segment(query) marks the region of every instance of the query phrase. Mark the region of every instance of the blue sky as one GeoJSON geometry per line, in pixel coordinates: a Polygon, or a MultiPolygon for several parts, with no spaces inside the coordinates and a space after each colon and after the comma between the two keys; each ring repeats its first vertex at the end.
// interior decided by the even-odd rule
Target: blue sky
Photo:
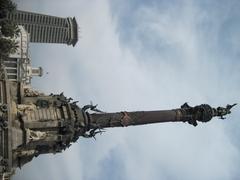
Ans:
{"type": "MultiPolygon", "coordinates": [[[[76,16],[81,32],[81,37],[75,48],[64,45],[31,44],[31,56],[34,65],[43,67],[47,74],[41,79],[34,79],[33,86],[47,93],[53,92],[58,93],[64,91],[66,95],[80,101],[80,106],[92,101],[98,103],[100,108],[105,111],[170,109],[180,107],[185,101],[193,105],[208,103],[215,106],[239,102],[240,76],[240,43],[239,1],[194,1],[190,0],[180,1],[148,1],[104,0],[100,1],[72,0],[67,1],[61,0],[16,0],[20,9],[66,17],[71,16],[76,16]]],[[[239,179],[240,175],[238,168],[240,164],[239,123],[239,107],[236,107],[226,121],[215,119],[207,124],[200,124],[195,128],[187,124],[177,123],[158,124],[136,127],[110,129],[104,134],[97,137],[97,141],[82,138],[68,150],[61,154],[40,156],[17,172],[14,180],[34,179],[39,180],[69,180],[118,180],[122,179],[131,180],[187,180],[193,179],[218,180],[239,179]]]]}

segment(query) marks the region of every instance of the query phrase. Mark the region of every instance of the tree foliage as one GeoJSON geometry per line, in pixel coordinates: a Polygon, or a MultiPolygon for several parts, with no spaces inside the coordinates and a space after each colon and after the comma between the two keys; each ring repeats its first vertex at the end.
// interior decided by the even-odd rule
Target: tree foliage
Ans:
{"type": "Polygon", "coordinates": [[[0,0],[0,11],[7,11],[11,12],[15,10],[16,8],[16,4],[11,1],[12,0],[0,0]]]}
{"type": "Polygon", "coordinates": [[[14,41],[10,39],[4,38],[0,38],[0,54],[3,55],[8,55],[8,54],[16,52],[17,47],[17,43],[14,41]]]}
{"type": "Polygon", "coordinates": [[[18,35],[19,31],[18,26],[11,21],[7,19],[7,14],[13,12],[15,9],[16,11],[16,4],[14,3],[10,0],[0,0],[0,55],[2,56],[6,56],[10,54],[15,52],[17,48],[17,45],[14,39],[13,40],[14,36],[18,35]]]}
{"type": "Polygon", "coordinates": [[[1,31],[3,36],[12,38],[19,33],[19,30],[17,25],[11,21],[7,20],[3,21],[0,23],[1,27],[1,31]]]}

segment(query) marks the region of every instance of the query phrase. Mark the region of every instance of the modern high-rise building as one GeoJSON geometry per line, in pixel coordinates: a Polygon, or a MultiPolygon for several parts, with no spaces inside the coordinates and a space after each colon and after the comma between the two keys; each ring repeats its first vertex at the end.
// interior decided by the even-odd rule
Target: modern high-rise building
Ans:
{"type": "Polygon", "coordinates": [[[75,17],[72,18],[70,17],[65,18],[36,13],[24,11],[17,10],[8,14],[8,19],[19,25],[23,25],[30,35],[30,42],[43,43],[62,43],[75,46],[78,40],[78,26],[75,17]]]}

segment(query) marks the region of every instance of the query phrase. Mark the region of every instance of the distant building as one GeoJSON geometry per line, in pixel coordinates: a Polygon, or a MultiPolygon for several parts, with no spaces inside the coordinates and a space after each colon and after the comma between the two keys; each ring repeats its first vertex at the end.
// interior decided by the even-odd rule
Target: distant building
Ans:
{"type": "Polygon", "coordinates": [[[8,19],[11,20],[17,24],[22,25],[23,25],[30,35],[30,42],[41,43],[61,43],[75,46],[78,40],[78,27],[75,17],[71,18],[71,17],[64,18],[53,16],[24,11],[17,10],[17,11],[8,14],[8,19]]]}
{"type": "Polygon", "coordinates": [[[41,67],[35,68],[33,68],[31,64],[31,60],[29,54],[29,35],[27,31],[25,30],[23,26],[19,26],[19,35],[14,38],[14,39],[17,43],[17,48],[15,53],[10,54],[8,58],[4,60],[4,65],[6,70],[7,78],[8,80],[17,82],[21,82],[26,85],[30,84],[33,76],[41,76],[43,75],[43,71],[41,67]]]}

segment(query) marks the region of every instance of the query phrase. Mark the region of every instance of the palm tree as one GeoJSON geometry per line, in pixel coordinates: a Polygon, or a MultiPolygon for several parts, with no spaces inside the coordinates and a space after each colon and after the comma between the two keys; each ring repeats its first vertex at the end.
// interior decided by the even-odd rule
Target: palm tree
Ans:
{"type": "Polygon", "coordinates": [[[12,21],[6,20],[4,21],[3,21],[0,23],[1,27],[1,31],[3,36],[12,38],[19,33],[19,30],[16,24],[15,25],[12,21]]]}
{"type": "Polygon", "coordinates": [[[1,37],[3,38],[0,38],[0,55],[3,56],[7,56],[12,53],[16,52],[17,48],[17,42],[16,42],[13,40],[5,38],[1,37]]]}
{"type": "Polygon", "coordinates": [[[3,56],[7,56],[11,53],[13,53],[16,51],[17,47],[17,44],[14,39],[13,41],[14,36],[18,34],[19,32],[17,25],[13,23],[13,22],[6,19],[7,15],[7,13],[9,13],[15,10],[16,10],[16,4],[14,3],[10,0],[0,0],[0,55],[3,56]]]}

